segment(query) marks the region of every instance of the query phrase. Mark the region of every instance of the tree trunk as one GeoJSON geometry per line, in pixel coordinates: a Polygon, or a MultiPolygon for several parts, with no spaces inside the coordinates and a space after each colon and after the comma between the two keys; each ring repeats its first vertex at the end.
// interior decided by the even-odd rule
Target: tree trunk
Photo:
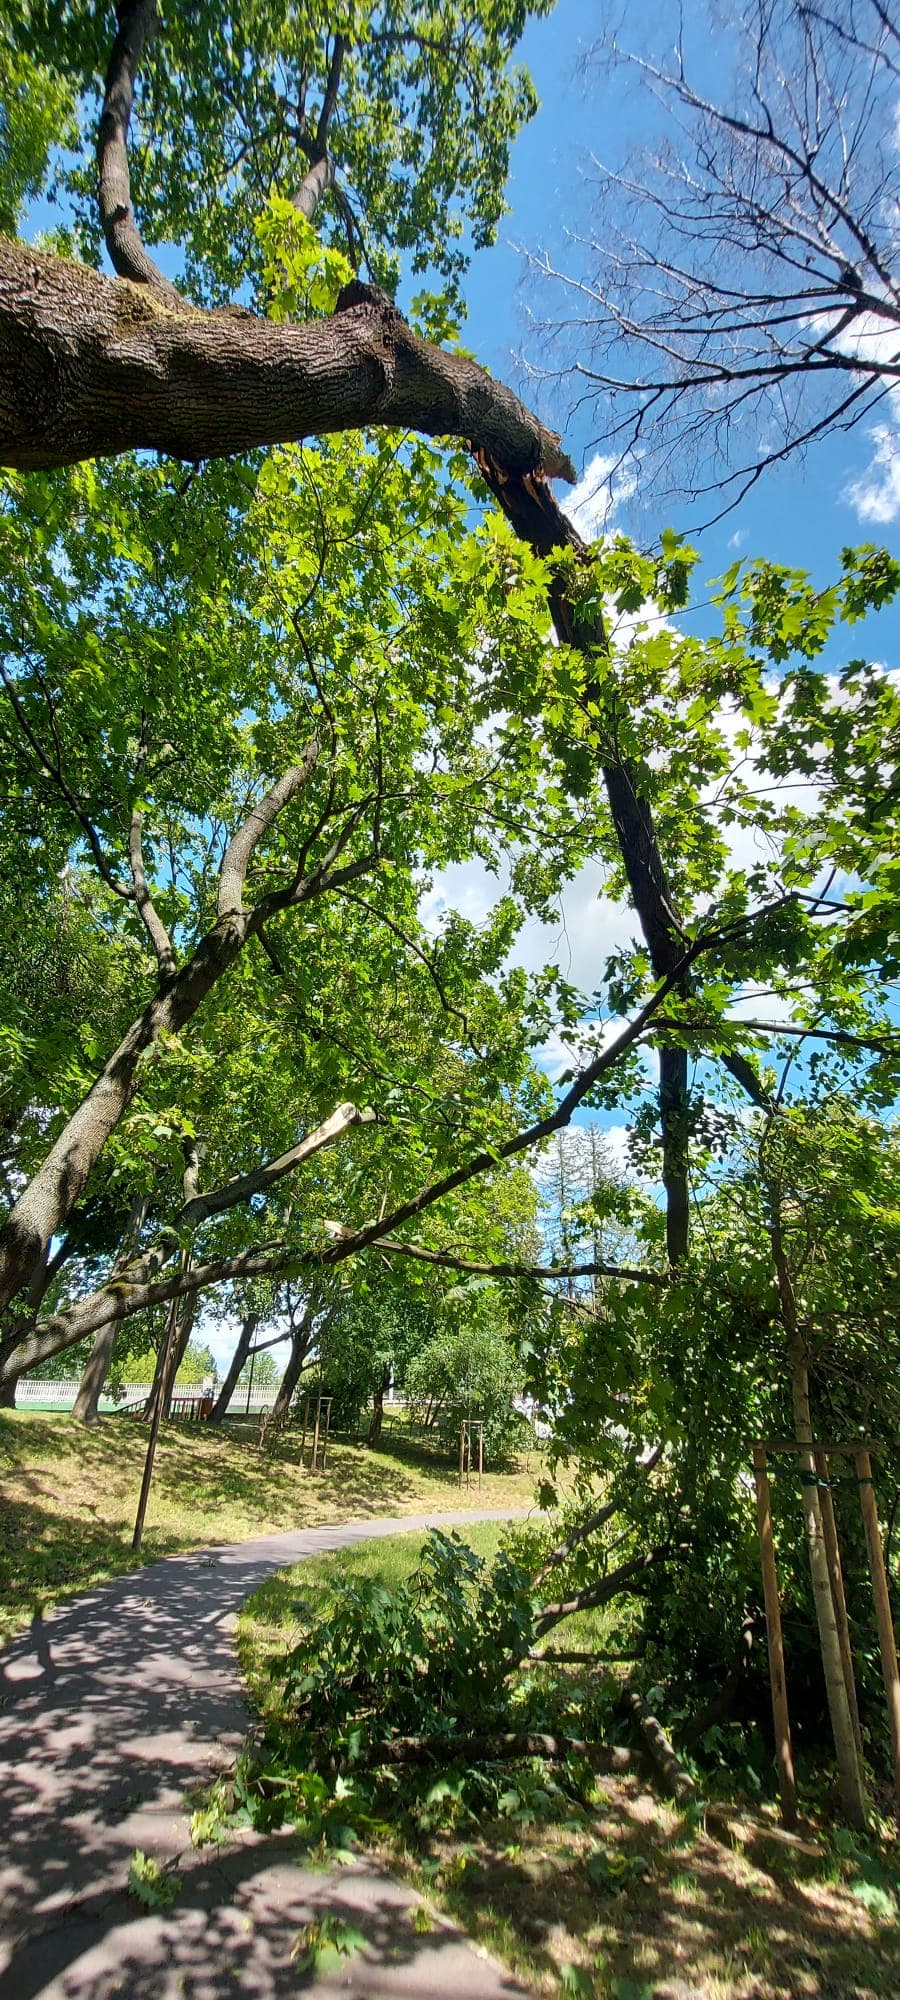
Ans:
{"type": "Polygon", "coordinates": [[[376,1444],[380,1439],[382,1433],[384,1416],[384,1398],[390,1384],[390,1373],[384,1375],[374,1391],[373,1398],[373,1409],[366,1441],[369,1446],[376,1444]]]}
{"type": "Polygon", "coordinates": [[[273,1417],[281,1419],[288,1411],[305,1362],[312,1347],[317,1305],[313,1298],[292,1333],[290,1355],[277,1392],[272,1412],[273,1417]]]}
{"type": "Polygon", "coordinates": [[[511,468],[574,479],[574,470],[555,437],[506,389],[471,360],[445,352],[415,335],[386,296],[356,282],[346,288],[331,319],[300,326],[275,325],[239,308],[207,313],[129,279],[104,277],[88,267],[4,240],[0,244],[0,463],[23,470],[48,468],[97,456],[150,448],[191,462],[375,423],[474,441],[511,468]]]}
{"type": "Polygon", "coordinates": [[[39,1169],[10,1212],[0,1235],[0,1313],[25,1285],[52,1237],[58,1234],[82,1192],[104,1146],[137,1089],[141,1059],[163,1033],[177,1034],[240,952],[253,919],[249,912],[229,912],[216,923],[173,981],[151,1001],[131,1027],[78,1108],[68,1120],[39,1169]]]}
{"type": "Polygon", "coordinates": [[[8,1378],[0,1383],[0,1409],[10,1409],[15,1407],[17,1387],[20,1376],[16,1375],[8,1378]]]}
{"type": "Polygon", "coordinates": [[[85,1368],[73,1408],[73,1416],[89,1426],[99,1421],[99,1401],[111,1364],[117,1331],[117,1327],[114,1323],[100,1330],[95,1339],[92,1350],[85,1368]]]}
{"type": "Polygon", "coordinates": [[[240,1334],[224,1382],[214,1403],[209,1419],[210,1423],[219,1424],[224,1418],[244,1365],[250,1352],[251,1344],[260,1320],[260,1313],[251,1313],[242,1320],[240,1334]]]}

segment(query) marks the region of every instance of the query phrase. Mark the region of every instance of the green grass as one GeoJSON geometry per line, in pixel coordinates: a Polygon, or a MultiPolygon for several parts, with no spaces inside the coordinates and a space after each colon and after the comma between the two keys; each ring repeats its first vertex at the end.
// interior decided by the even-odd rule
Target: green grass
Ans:
{"type": "MultiPolygon", "coordinates": [[[[467,1826],[462,1834],[432,1836],[411,1851],[406,1830],[375,1849],[376,1858],[403,1874],[542,1995],[580,1994],[592,2000],[753,2000],[896,2000],[900,1989],[900,1930],[890,1895],[879,1913],[865,1907],[866,1856],[852,1853],[818,1825],[808,1824],[799,1838],[780,1831],[773,1806],[756,1811],[718,1806],[701,1825],[688,1822],[635,1778],[601,1780],[585,1809],[566,1803],[552,1817],[526,1824],[506,1820],[467,1826]]],[[[411,1534],[364,1544],[295,1566],[268,1580],[244,1605],[238,1623],[238,1648],[251,1702],[273,1728],[288,1727],[278,1681],[265,1668],[293,1642],[293,1603],[344,1578],[373,1577],[391,1585],[415,1566],[423,1537],[411,1534]]],[[[467,1527],[464,1538],[479,1554],[491,1555],[503,1530],[499,1523],[467,1527]]],[[[880,1879],[896,1880],[900,1856],[890,1844],[874,1862],[880,1879]]],[[[579,1649],[603,1629],[580,1619],[579,1649]]],[[[574,1643],[574,1622],[554,1637],[574,1643]]]]}
{"type": "Polygon", "coordinates": [[[89,1430],[66,1414],[0,1411],[0,1641],[8,1638],[53,1604],[136,1565],[170,1553],[249,1538],[257,1534],[374,1516],[473,1508],[528,1507],[533,1501],[535,1471],[486,1471],[482,1490],[459,1491],[454,1464],[397,1431],[374,1450],[339,1441],[329,1448],[327,1472],[312,1479],[299,1470],[297,1438],[291,1434],[265,1454],[257,1449],[257,1422],[233,1422],[222,1429],[186,1423],[165,1426],[160,1441],[141,1557],[135,1560],[129,1548],[148,1436],[139,1420],[110,1415],[89,1430]]]}

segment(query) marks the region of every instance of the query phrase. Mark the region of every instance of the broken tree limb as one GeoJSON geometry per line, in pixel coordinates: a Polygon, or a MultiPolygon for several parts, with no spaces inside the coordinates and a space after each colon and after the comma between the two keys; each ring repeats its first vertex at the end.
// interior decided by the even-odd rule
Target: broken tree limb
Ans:
{"type": "Polygon", "coordinates": [[[638,1691],[627,1687],[620,1698],[620,1706],[639,1727],[654,1767],[668,1790],[670,1790],[678,1803],[687,1804],[698,1798],[697,1786],[677,1754],[671,1741],[659,1720],[651,1714],[638,1691]]]}
{"type": "MultiPolygon", "coordinates": [[[[364,1745],[359,1756],[352,1760],[354,1767],[373,1768],[381,1765],[400,1766],[451,1762],[463,1757],[474,1762],[500,1762],[529,1757],[561,1762],[571,1757],[584,1758],[595,1770],[610,1773],[630,1770],[633,1764],[632,1754],[626,1747],[550,1734],[525,1732],[483,1733],[454,1732],[449,1734],[400,1736],[364,1745]]],[[[351,1763],[331,1749],[314,1759],[313,1768],[332,1767],[342,1762],[351,1763]]]]}

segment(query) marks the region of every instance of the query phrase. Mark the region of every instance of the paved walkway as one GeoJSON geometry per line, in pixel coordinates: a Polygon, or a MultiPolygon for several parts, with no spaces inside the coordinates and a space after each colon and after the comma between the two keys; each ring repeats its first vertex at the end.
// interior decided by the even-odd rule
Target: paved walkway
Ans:
{"type": "Polygon", "coordinates": [[[411,1920],[416,1898],[363,1863],[317,1875],[296,1862],[288,1838],[241,1837],[228,1851],[190,1849],[184,1793],[233,1759],[247,1727],[232,1635],[241,1601],[274,1571],[301,1558],[374,1536],[509,1516],[469,1512],[373,1521],[296,1531],[163,1561],[103,1586],[52,1614],[0,1655],[0,2000],[114,2000],[275,2000],[303,1989],[310,2000],[348,1992],[360,1999],[501,2000],[524,1990],[447,1925],[419,1937],[411,1920]],[[304,1985],[290,1954],[298,1929],[327,1910],[365,1932],[367,1949],[344,1960],[339,1973],[304,1985]],[[186,1884],[167,1917],[141,1916],[123,1888],[130,1854],[138,1846],[162,1861],[179,1856],[186,1884]]]}

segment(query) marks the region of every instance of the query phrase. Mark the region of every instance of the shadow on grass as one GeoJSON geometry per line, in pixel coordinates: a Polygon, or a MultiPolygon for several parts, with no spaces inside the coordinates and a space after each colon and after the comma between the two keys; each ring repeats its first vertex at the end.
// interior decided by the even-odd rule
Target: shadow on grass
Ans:
{"type": "Polygon", "coordinates": [[[139,1419],[114,1414],[88,1429],[64,1414],[0,1413],[0,1642],[52,1603],[163,1555],[323,1523],[433,1507],[441,1494],[447,1507],[518,1503],[520,1494],[488,1486],[459,1494],[449,1460],[421,1441],[395,1435],[372,1448],[339,1440],[330,1447],[326,1472],[309,1477],[300,1464],[301,1433],[289,1430],[270,1450],[260,1451],[256,1419],[232,1421],[222,1428],[173,1421],[161,1433],[142,1557],[134,1558],[130,1544],[148,1432],[139,1419]]]}
{"type": "Polygon", "coordinates": [[[511,1847],[509,1826],[486,1831],[462,1871],[450,1867],[441,1902],[472,1936],[507,1955],[519,1971],[554,1981],[566,1959],[585,1968],[598,1996],[618,1991],[658,2000],[784,2000],[895,2000],[900,1987],[900,1926],[871,1918],[845,1883],[827,1879],[826,1855],[761,1825],[733,1843],[687,1828],[645,1794],[617,1787],[586,1835],[573,1837],[571,1829],[537,1827],[511,1847]],[[600,1862],[595,1881],[587,1863],[599,1853],[600,1862]]]}

